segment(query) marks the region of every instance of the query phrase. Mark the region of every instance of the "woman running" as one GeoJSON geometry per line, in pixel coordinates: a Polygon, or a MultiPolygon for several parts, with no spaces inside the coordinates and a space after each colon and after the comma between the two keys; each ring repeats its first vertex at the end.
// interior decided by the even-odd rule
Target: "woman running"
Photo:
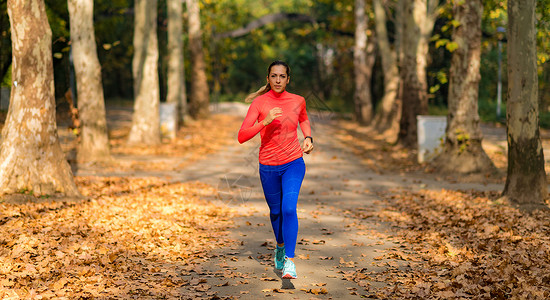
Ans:
{"type": "Polygon", "coordinates": [[[297,206],[299,192],[306,170],[303,158],[303,153],[309,154],[313,149],[313,141],[304,98],[286,91],[286,87],[290,80],[290,68],[285,62],[275,61],[268,67],[267,84],[246,98],[247,101],[253,99],[238,134],[238,139],[241,144],[249,140],[260,132],[261,138],[261,144],[259,154],[259,173],[265,197],[270,210],[270,218],[277,243],[275,254],[275,269],[282,270],[282,278],[295,279],[297,275],[294,260],[298,229],[297,206]],[[297,128],[299,124],[305,139],[301,148],[297,134],[297,128]]]}

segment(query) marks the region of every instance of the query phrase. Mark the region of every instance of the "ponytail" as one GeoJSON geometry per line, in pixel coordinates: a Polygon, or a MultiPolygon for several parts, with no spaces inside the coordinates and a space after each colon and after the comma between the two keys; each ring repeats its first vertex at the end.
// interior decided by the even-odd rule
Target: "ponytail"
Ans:
{"type": "Polygon", "coordinates": [[[268,92],[271,88],[269,83],[268,83],[264,86],[263,86],[255,92],[248,95],[245,99],[245,103],[251,103],[255,98],[268,92]]]}

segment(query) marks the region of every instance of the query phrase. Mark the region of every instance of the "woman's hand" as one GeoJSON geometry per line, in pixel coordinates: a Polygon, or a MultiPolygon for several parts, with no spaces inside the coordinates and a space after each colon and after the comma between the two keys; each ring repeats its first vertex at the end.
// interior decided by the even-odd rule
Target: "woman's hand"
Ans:
{"type": "Polygon", "coordinates": [[[281,116],[282,116],[283,111],[282,110],[280,107],[276,107],[272,109],[271,109],[269,113],[266,117],[262,122],[264,125],[265,126],[269,125],[273,120],[281,116]]]}
{"type": "Polygon", "coordinates": [[[309,154],[313,149],[313,143],[311,139],[310,138],[306,138],[304,141],[303,147],[302,148],[304,152],[304,153],[309,154]]]}

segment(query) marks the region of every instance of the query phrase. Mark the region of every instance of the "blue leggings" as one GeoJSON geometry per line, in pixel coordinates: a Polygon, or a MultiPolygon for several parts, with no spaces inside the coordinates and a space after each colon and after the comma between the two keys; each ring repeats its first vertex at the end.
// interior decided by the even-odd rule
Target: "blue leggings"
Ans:
{"type": "Polygon", "coordinates": [[[282,165],[273,166],[260,164],[259,170],[261,182],[266,200],[270,210],[270,217],[274,233],[278,244],[285,244],[285,253],[287,257],[292,258],[294,257],[298,231],[297,204],[300,188],[305,175],[305,164],[302,157],[282,165]]]}

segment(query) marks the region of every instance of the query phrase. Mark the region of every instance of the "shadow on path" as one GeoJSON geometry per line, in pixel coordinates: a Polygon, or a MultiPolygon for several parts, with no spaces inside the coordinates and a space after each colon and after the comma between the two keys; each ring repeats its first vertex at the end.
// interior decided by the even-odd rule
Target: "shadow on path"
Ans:
{"type": "MultiPolygon", "coordinates": [[[[255,299],[271,296],[282,299],[306,299],[310,297],[325,299],[350,299],[375,296],[377,288],[385,286],[384,282],[358,280],[357,274],[381,271],[391,266],[405,270],[410,267],[407,261],[390,261],[382,256],[389,250],[400,246],[391,241],[392,230],[391,225],[366,218],[359,223],[351,216],[354,211],[383,210],[385,204],[375,193],[395,188],[410,190],[425,189],[459,189],[502,190],[502,184],[455,184],[437,180],[429,174],[415,174],[414,179],[405,174],[378,174],[364,165],[340,143],[331,138],[335,134],[331,122],[315,122],[316,148],[312,154],[304,156],[307,171],[300,195],[298,210],[300,227],[296,252],[296,264],[299,278],[295,280],[282,280],[280,272],[273,268],[273,252],[275,243],[269,220],[268,208],[263,197],[257,169],[257,157],[258,137],[240,146],[236,140],[223,150],[194,163],[181,170],[148,172],[131,172],[109,173],[108,176],[156,176],[179,182],[192,181],[201,181],[217,187],[219,191],[218,197],[210,200],[219,204],[229,206],[240,212],[243,216],[236,219],[230,237],[237,242],[232,247],[217,249],[212,259],[202,266],[208,275],[207,282],[220,297],[255,299]]],[[[165,158],[177,162],[178,158],[165,158]]]]}
{"type": "Polygon", "coordinates": [[[269,295],[280,299],[302,299],[310,297],[341,299],[350,299],[375,295],[376,288],[385,286],[384,282],[368,282],[357,283],[357,273],[379,272],[391,265],[405,270],[410,267],[406,261],[390,261],[382,257],[386,250],[400,246],[391,241],[391,225],[367,219],[358,224],[350,215],[354,211],[384,210],[384,203],[376,196],[376,192],[394,188],[411,189],[453,189],[459,188],[488,190],[493,189],[500,190],[502,185],[456,184],[435,180],[428,175],[410,178],[405,174],[390,174],[380,175],[360,164],[359,159],[331,139],[323,139],[332,135],[330,123],[316,125],[316,150],[310,155],[305,156],[307,171],[300,195],[298,210],[300,227],[296,255],[298,279],[290,281],[280,279],[280,273],[273,268],[273,254],[275,243],[269,220],[268,209],[262,193],[257,171],[249,162],[256,142],[240,145],[236,142],[223,151],[191,166],[188,170],[191,177],[225,189],[221,197],[212,200],[239,210],[245,216],[235,220],[236,225],[230,235],[238,244],[229,249],[218,249],[217,256],[203,267],[218,275],[208,281],[219,295],[244,299],[258,299],[269,295]],[[220,182],[229,182],[228,186],[220,186],[220,182]]]}

